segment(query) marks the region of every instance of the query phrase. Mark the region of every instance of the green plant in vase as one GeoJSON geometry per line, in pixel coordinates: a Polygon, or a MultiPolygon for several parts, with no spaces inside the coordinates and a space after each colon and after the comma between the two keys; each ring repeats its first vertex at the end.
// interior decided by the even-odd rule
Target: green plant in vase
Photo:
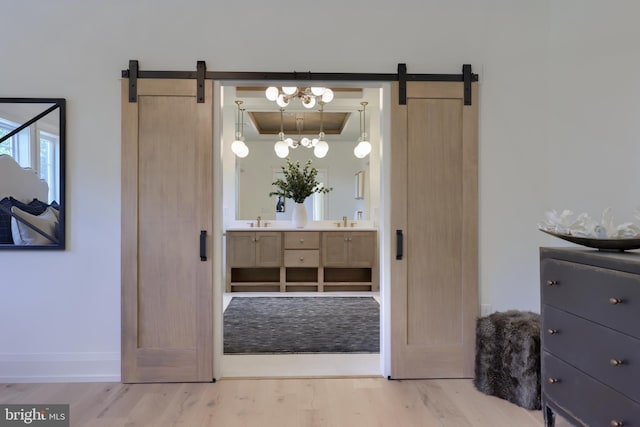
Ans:
{"type": "Polygon", "coordinates": [[[286,198],[293,199],[296,204],[293,214],[293,220],[296,227],[304,227],[306,224],[306,211],[303,204],[307,197],[315,193],[325,194],[332,191],[333,187],[324,187],[317,179],[318,170],[312,166],[311,160],[308,160],[302,168],[299,161],[293,162],[287,157],[287,165],[281,167],[284,177],[276,180],[271,184],[277,187],[277,190],[269,193],[269,196],[282,196],[286,198]]]}

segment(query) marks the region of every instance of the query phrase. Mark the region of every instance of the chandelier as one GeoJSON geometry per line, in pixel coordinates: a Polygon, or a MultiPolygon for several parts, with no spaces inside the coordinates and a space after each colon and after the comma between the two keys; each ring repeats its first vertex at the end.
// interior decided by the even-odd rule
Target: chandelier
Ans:
{"type": "Polygon", "coordinates": [[[320,87],[314,87],[302,88],[286,86],[280,88],[273,86],[266,88],[265,94],[266,98],[271,101],[275,101],[278,106],[282,108],[287,107],[293,98],[300,98],[304,107],[310,109],[314,107],[317,102],[329,103],[334,99],[334,93],[330,88],[320,87]]]}
{"type": "Polygon", "coordinates": [[[354,155],[358,158],[363,158],[367,156],[371,151],[372,147],[368,139],[367,134],[365,130],[366,110],[366,105],[369,103],[364,101],[360,103],[363,106],[362,110],[357,110],[360,114],[360,136],[358,140],[358,143],[354,149],[354,155]]]}
{"type": "Polygon", "coordinates": [[[244,141],[244,138],[242,134],[243,121],[243,117],[245,109],[241,108],[242,100],[236,100],[235,102],[237,106],[236,116],[235,139],[231,145],[231,149],[234,154],[239,157],[242,158],[246,157],[249,153],[249,149],[244,141]]]}
{"type": "Polygon", "coordinates": [[[323,108],[324,102],[320,101],[320,131],[318,137],[312,139],[301,136],[304,124],[304,120],[302,114],[296,114],[296,128],[298,132],[298,141],[288,136],[286,139],[283,129],[283,118],[284,108],[280,108],[280,125],[279,140],[275,143],[274,147],[277,157],[284,158],[289,155],[289,148],[294,149],[301,146],[308,148],[313,148],[314,154],[317,158],[321,158],[325,157],[329,150],[328,144],[325,140],[325,134],[323,131],[323,108]]]}

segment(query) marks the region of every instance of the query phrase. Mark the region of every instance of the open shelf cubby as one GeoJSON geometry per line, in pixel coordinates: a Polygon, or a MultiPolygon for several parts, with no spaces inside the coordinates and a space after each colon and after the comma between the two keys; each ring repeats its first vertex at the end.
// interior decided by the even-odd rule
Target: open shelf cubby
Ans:
{"type": "Polygon", "coordinates": [[[285,274],[286,282],[318,282],[318,268],[316,267],[304,268],[306,267],[288,267],[285,274]]]}
{"type": "Polygon", "coordinates": [[[269,282],[280,283],[280,267],[274,267],[272,268],[231,268],[231,280],[233,283],[254,282],[269,282]]]}
{"type": "Polygon", "coordinates": [[[324,267],[324,280],[325,284],[329,285],[333,282],[372,282],[372,268],[336,268],[324,267]]]}

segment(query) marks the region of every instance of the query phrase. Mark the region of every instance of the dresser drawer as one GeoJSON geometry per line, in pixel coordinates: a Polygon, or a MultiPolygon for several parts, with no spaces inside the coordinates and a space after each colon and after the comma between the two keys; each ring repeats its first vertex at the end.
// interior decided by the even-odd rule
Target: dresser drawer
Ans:
{"type": "Polygon", "coordinates": [[[543,259],[541,265],[541,303],[553,306],[610,327],[640,339],[640,275],[627,273],[575,263],[551,259],[543,259]]]}
{"type": "Polygon", "coordinates": [[[320,234],[319,232],[284,232],[285,244],[285,249],[319,249],[320,234]]]}
{"type": "Polygon", "coordinates": [[[606,386],[545,351],[542,355],[543,375],[541,379],[543,396],[544,401],[550,400],[586,425],[591,426],[612,426],[614,421],[621,422],[623,426],[640,426],[640,404],[634,402],[623,395],[606,386]],[[550,380],[556,382],[550,384],[550,380]]]}
{"type": "Polygon", "coordinates": [[[626,395],[635,401],[640,402],[640,387],[637,381],[640,377],[640,340],[634,338],[600,325],[548,306],[543,306],[542,325],[542,348],[586,373],[626,395]]]}
{"type": "Polygon", "coordinates": [[[319,267],[319,250],[285,250],[284,259],[284,263],[285,267],[319,267]]]}

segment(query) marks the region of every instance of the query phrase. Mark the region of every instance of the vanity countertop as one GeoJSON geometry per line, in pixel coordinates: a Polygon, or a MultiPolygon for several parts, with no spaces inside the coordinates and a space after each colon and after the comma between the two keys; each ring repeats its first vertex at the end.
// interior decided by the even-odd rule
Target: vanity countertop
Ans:
{"type": "Polygon", "coordinates": [[[303,228],[295,228],[291,226],[270,226],[252,227],[248,226],[244,227],[229,227],[224,231],[377,231],[377,227],[365,226],[343,227],[321,225],[318,226],[310,225],[303,228]]]}

